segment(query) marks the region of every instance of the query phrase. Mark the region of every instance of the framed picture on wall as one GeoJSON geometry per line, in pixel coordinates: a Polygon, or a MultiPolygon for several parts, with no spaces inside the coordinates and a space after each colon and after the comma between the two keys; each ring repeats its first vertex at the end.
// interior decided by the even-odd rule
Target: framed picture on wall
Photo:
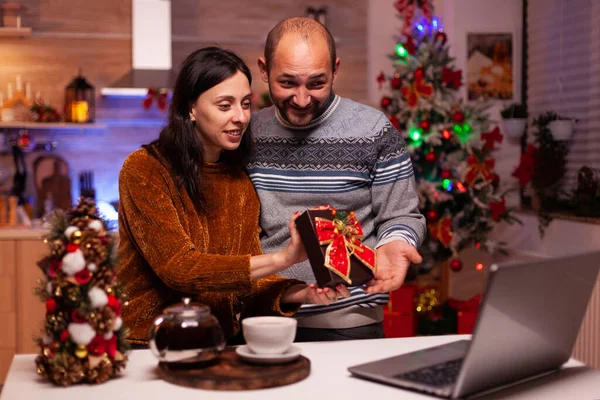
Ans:
{"type": "Polygon", "coordinates": [[[513,60],[513,39],[511,33],[467,33],[467,80],[468,100],[476,100],[482,97],[486,99],[513,100],[514,93],[513,60]]]}

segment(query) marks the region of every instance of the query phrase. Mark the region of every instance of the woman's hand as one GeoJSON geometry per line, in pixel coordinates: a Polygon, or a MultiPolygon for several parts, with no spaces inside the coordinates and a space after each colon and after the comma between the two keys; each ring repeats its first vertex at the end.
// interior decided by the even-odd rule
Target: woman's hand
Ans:
{"type": "Polygon", "coordinates": [[[297,211],[291,218],[288,224],[291,239],[287,246],[281,251],[275,254],[277,255],[280,261],[276,263],[282,266],[281,270],[285,269],[295,264],[303,261],[307,259],[306,252],[295,224],[295,220],[301,215],[297,211]]]}
{"type": "Polygon", "coordinates": [[[346,298],[350,296],[348,288],[342,285],[337,285],[336,288],[319,288],[314,284],[307,285],[302,284],[300,285],[295,285],[289,288],[284,294],[282,298],[282,302],[287,303],[296,303],[311,304],[328,305],[335,302],[341,298],[346,298]]]}
{"type": "Polygon", "coordinates": [[[307,259],[306,253],[298,232],[296,228],[295,221],[299,215],[297,211],[291,218],[288,225],[291,239],[286,247],[282,250],[274,253],[257,255],[250,258],[250,268],[251,276],[253,280],[261,278],[284,270],[295,264],[303,261],[307,259]]]}

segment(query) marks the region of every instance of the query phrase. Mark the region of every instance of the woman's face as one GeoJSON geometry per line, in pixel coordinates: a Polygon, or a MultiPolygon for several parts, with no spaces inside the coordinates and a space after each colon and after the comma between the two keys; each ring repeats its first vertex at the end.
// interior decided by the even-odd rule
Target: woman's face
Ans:
{"type": "Polygon", "coordinates": [[[219,157],[221,150],[235,150],[240,144],[242,137],[249,123],[251,111],[251,94],[249,81],[243,73],[239,71],[236,74],[201,94],[196,101],[190,108],[190,117],[194,122],[204,148],[206,162],[216,162],[219,157]]]}

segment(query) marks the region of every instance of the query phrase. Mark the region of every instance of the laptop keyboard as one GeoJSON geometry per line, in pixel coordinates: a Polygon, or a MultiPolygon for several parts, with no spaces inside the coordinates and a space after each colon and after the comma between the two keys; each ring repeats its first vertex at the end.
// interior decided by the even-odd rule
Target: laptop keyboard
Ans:
{"type": "Polygon", "coordinates": [[[458,359],[456,360],[452,360],[444,363],[405,373],[395,376],[396,378],[415,382],[425,385],[436,387],[446,386],[455,383],[461,368],[463,359],[458,359]]]}

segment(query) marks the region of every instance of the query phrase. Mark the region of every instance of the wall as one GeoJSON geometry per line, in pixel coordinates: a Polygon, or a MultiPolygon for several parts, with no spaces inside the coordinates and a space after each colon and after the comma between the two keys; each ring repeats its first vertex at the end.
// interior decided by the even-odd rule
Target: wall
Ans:
{"type": "MultiPolygon", "coordinates": [[[[522,49],[522,0],[434,0],[435,14],[442,19],[450,48],[450,55],[455,58],[454,66],[463,71],[463,83],[466,76],[467,46],[467,33],[513,33],[513,62],[514,98],[517,103],[521,100],[522,49]]],[[[382,71],[391,75],[393,69],[387,55],[392,53],[396,42],[395,37],[401,27],[401,21],[394,6],[395,0],[369,0],[368,52],[369,56],[368,81],[369,102],[376,107],[383,94],[378,88],[376,77],[382,71]]],[[[509,175],[519,162],[520,148],[518,141],[510,141],[505,137],[501,148],[496,154],[496,168],[504,188],[513,187],[517,181],[509,175]]],[[[490,114],[491,120],[500,121],[499,111],[505,103],[497,101],[492,103],[490,114]]],[[[510,205],[518,205],[518,197],[516,194],[508,199],[510,205]]],[[[460,91],[460,96],[466,99],[466,89],[463,85],[460,91]]]]}
{"type": "MultiPolygon", "coordinates": [[[[15,81],[16,75],[21,75],[24,82],[30,82],[33,93],[40,91],[45,101],[62,111],[65,88],[80,67],[87,79],[97,88],[97,120],[107,124],[106,129],[82,130],[30,130],[37,141],[56,140],[59,148],[52,153],[64,157],[69,165],[73,198],[79,195],[79,187],[76,181],[79,171],[90,169],[94,171],[98,199],[110,202],[118,199],[117,184],[119,170],[126,156],[141,145],[157,137],[165,115],[155,108],[144,112],[140,99],[101,98],[99,89],[116,81],[131,68],[131,0],[104,0],[100,2],[33,0],[18,0],[29,8],[21,24],[33,28],[33,36],[23,39],[0,37],[0,91],[6,92],[7,83],[15,81]]],[[[258,94],[266,90],[266,85],[260,80],[256,60],[262,53],[265,37],[270,28],[286,17],[303,15],[307,6],[328,6],[328,27],[336,38],[342,68],[335,89],[340,95],[364,102],[367,98],[367,86],[366,31],[367,27],[366,0],[326,0],[299,2],[292,0],[255,0],[250,8],[246,0],[231,0],[216,2],[201,0],[175,0],[171,2],[172,14],[172,55],[174,69],[178,67],[187,54],[202,46],[218,44],[238,52],[249,65],[254,76],[253,89],[258,94]]],[[[0,138],[0,160],[13,174],[14,168],[10,153],[0,138]]],[[[27,158],[29,176],[26,195],[35,193],[30,165],[42,153],[29,153],[27,158]]],[[[0,194],[8,192],[12,186],[12,178],[0,185],[0,194]]]]}

